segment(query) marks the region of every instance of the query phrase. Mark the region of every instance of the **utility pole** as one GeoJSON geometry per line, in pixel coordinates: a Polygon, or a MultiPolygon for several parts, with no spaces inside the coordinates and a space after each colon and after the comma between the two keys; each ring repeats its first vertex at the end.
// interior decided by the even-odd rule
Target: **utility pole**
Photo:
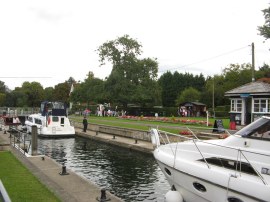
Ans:
{"type": "Polygon", "coordinates": [[[254,51],[255,53],[254,48],[254,44],[253,41],[251,45],[252,47],[252,82],[256,81],[255,80],[254,71],[255,73],[255,58],[254,53],[255,55],[254,51]]]}
{"type": "Polygon", "coordinates": [[[215,87],[214,89],[214,81],[215,81],[213,76],[213,86],[211,87],[213,87],[212,91],[213,89],[212,96],[212,101],[213,115],[214,119],[215,117],[215,106],[214,97],[215,99],[214,91],[215,87]]]}

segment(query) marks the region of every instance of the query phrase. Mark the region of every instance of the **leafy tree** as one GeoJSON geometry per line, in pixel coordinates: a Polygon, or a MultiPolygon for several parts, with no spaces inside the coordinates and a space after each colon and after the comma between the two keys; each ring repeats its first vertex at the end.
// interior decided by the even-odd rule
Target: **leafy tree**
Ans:
{"type": "Polygon", "coordinates": [[[264,63],[262,67],[259,67],[259,70],[255,72],[255,77],[256,79],[264,77],[269,78],[270,78],[270,67],[269,65],[264,63]]]}
{"type": "Polygon", "coordinates": [[[48,87],[44,89],[44,100],[52,101],[55,99],[53,98],[54,92],[54,88],[52,87],[48,87]]]}
{"type": "Polygon", "coordinates": [[[4,106],[6,99],[6,94],[4,93],[0,93],[0,106],[4,106]]]}
{"type": "Polygon", "coordinates": [[[70,77],[67,81],[67,82],[70,86],[75,83],[76,83],[75,79],[72,77],[70,77]]]}
{"type": "Polygon", "coordinates": [[[192,87],[198,90],[199,91],[203,91],[204,89],[205,83],[205,79],[203,75],[202,74],[194,76],[193,74],[187,73],[184,74],[176,72],[173,74],[169,72],[166,72],[166,73],[162,75],[158,81],[162,89],[162,100],[163,106],[169,106],[167,107],[175,106],[175,101],[181,92],[182,92],[187,88],[192,87]]]}
{"type": "Polygon", "coordinates": [[[100,79],[94,77],[94,76],[93,72],[89,72],[87,75],[87,78],[82,83],[78,84],[76,84],[74,90],[71,95],[71,101],[75,102],[75,103],[79,102],[80,103],[87,103],[88,105],[91,103],[103,103],[106,99],[105,93],[104,90],[104,81],[100,79]]]}
{"type": "Polygon", "coordinates": [[[267,8],[263,10],[262,10],[265,20],[265,24],[261,26],[258,26],[258,30],[259,30],[261,37],[262,35],[265,39],[269,39],[270,37],[270,22],[269,24],[270,20],[270,7],[267,8]]]}
{"type": "Polygon", "coordinates": [[[146,104],[152,103],[153,105],[153,100],[158,100],[157,98],[159,95],[157,89],[152,89],[157,87],[155,83],[157,79],[158,64],[156,59],[147,58],[145,59],[138,59],[138,58],[142,51],[141,50],[142,45],[135,40],[131,38],[127,35],[125,35],[114,40],[107,42],[100,46],[97,50],[99,54],[101,67],[106,61],[111,62],[113,66],[111,73],[105,83],[105,89],[108,94],[109,99],[114,102],[123,104],[125,107],[129,103],[133,103],[146,104]]]}
{"type": "Polygon", "coordinates": [[[7,89],[7,87],[6,87],[4,82],[0,81],[0,93],[6,93],[7,89]]]}
{"type": "Polygon", "coordinates": [[[162,102],[163,106],[167,107],[170,106],[174,106],[175,104],[175,100],[177,97],[176,91],[175,90],[175,86],[173,82],[172,84],[173,78],[173,76],[171,72],[166,72],[159,78],[158,82],[162,90],[161,89],[161,94],[162,102]]]}
{"type": "Polygon", "coordinates": [[[192,87],[188,87],[190,88],[187,88],[183,91],[181,93],[178,97],[176,101],[176,105],[180,105],[178,104],[185,102],[190,102],[199,101],[200,99],[200,92],[194,88],[192,87]]]}
{"type": "MultiPolygon", "coordinates": [[[[42,100],[44,99],[43,88],[39,82],[25,82],[22,84],[21,91],[26,94],[27,98],[27,106],[34,107],[39,107],[42,100]]],[[[19,88],[18,90],[20,91],[19,88]]]]}
{"type": "Polygon", "coordinates": [[[52,102],[53,101],[60,101],[66,103],[70,102],[69,101],[70,85],[69,86],[68,82],[63,82],[65,83],[61,83],[57,84],[54,88],[52,99],[53,98],[52,102]]]}

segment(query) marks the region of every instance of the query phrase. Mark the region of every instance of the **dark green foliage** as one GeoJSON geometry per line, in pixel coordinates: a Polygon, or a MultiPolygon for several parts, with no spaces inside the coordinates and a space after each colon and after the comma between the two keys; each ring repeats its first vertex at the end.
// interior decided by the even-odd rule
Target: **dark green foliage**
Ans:
{"type": "Polygon", "coordinates": [[[267,8],[263,10],[262,10],[265,20],[265,24],[261,26],[258,26],[258,32],[259,30],[261,37],[262,35],[265,39],[269,39],[270,37],[270,23],[269,25],[270,17],[270,7],[268,8],[267,8]]]}
{"type": "MultiPolygon", "coordinates": [[[[194,76],[193,74],[187,73],[184,74],[176,72],[175,71],[173,75],[171,72],[167,72],[162,75],[158,81],[158,82],[162,89],[161,98],[162,96],[162,102],[163,106],[177,106],[177,103],[175,102],[182,92],[186,89],[190,87],[191,87],[199,91],[203,91],[205,84],[205,79],[203,75],[202,74],[194,76]]],[[[195,101],[197,100],[192,100],[195,101]]]]}

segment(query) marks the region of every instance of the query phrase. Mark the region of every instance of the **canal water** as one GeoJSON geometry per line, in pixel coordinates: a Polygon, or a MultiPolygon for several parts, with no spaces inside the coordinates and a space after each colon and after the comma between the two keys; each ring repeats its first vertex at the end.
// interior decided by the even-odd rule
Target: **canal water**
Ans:
{"type": "Polygon", "coordinates": [[[164,201],[164,195],[170,188],[168,183],[152,155],[142,153],[114,146],[88,139],[77,137],[76,138],[62,139],[38,139],[38,147],[39,153],[44,154],[54,159],[60,164],[65,163],[67,169],[71,169],[78,174],[85,177],[99,186],[104,188],[125,201],[135,202],[138,201],[164,201]]]}

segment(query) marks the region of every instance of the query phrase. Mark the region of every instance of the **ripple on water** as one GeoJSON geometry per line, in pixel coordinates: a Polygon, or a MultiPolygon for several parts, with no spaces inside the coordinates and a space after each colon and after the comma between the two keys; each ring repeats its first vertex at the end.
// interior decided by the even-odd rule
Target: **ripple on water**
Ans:
{"type": "Polygon", "coordinates": [[[99,186],[104,187],[109,191],[126,201],[150,201],[164,201],[164,195],[170,188],[170,187],[165,177],[159,168],[153,156],[144,154],[139,152],[132,152],[125,149],[105,144],[82,138],[77,138],[71,139],[38,139],[39,149],[38,147],[39,152],[51,157],[60,163],[64,162],[68,169],[70,169],[90,180],[99,186]]]}

